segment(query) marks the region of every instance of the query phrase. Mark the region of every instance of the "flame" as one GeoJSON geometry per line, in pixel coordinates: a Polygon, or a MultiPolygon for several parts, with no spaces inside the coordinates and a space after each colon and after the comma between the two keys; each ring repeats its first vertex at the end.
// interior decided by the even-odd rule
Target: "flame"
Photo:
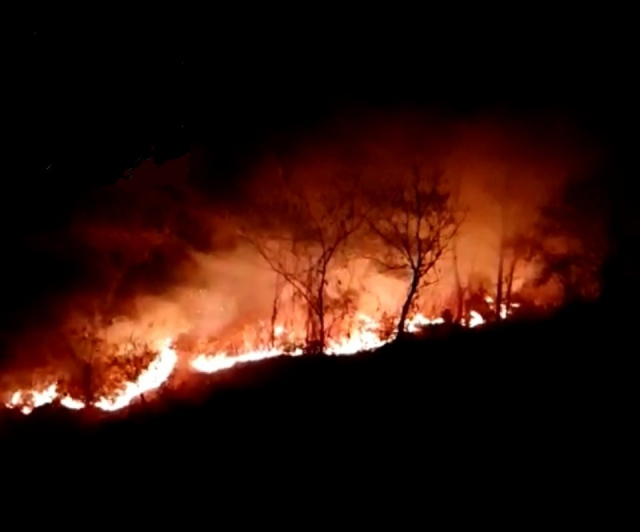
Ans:
{"type": "MultiPolygon", "coordinates": [[[[115,411],[125,408],[136,398],[148,392],[158,389],[169,379],[177,363],[177,355],[172,346],[172,339],[166,339],[161,346],[159,353],[156,357],[135,381],[127,382],[123,390],[111,397],[101,397],[91,405],[103,411],[115,411]]],[[[80,410],[88,406],[84,402],[71,396],[58,392],[58,383],[54,383],[42,390],[22,390],[14,392],[5,406],[10,409],[18,408],[23,414],[27,415],[37,408],[58,401],[61,406],[73,410],[80,410]]]]}
{"type": "MultiPolygon", "coordinates": [[[[501,319],[506,319],[510,313],[510,309],[508,309],[506,303],[500,303],[500,315],[501,319]]],[[[484,299],[488,305],[492,305],[496,302],[492,297],[487,295],[484,299]]],[[[513,308],[517,308],[521,305],[515,302],[511,302],[509,306],[513,308]]]]}
{"type": "Polygon", "coordinates": [[[470,313],[470,317],[468,326],[471,328],[476,327],[481,324],[485,322],[483,318],[479,313],[475,311],[471,311],[470,313]]]}
{"type": "Polygon", "coordinates": [[[408,321],[407,328],[408,332],[417,332],[420,328],[425,326],[432,325],[440,324],[444,323],[444,319],[440,318],[430,319],[419,313],[412,319],[408,321]]]}
{"type": "Polygon", "coordinates": [[[327,349],[327,354],[334,355],[350,355],[378,348],[387,342],[381,338],[380,324],[372,318],[364,314],[360,313],[357,317],[357,324],[351,332],[345,337],[337,341],[329,341],[329,345],[327,349]]]}
{"type": "Polygon", "coordinates": [[[70,396],[65,396],[60,399],[61,405],[68,409],[75,410],[79,410],[85,408],[86,404],[84,402],[74,398],[70,396]]]}
{"type": "Polygon", "coordinates": [[[16,391],[12,396],[7,406],[10,408],[14,408],[19,407],[21,412],[26,415],[31,413],[36,408],[52,403],[57,397],[57,384],[51,384],[43,390],[16,391]]]}
{"type": "MultiPolygon", "coordinates": [[[[90,405],[108,413],[128,407],[136,398],[160,388],[170,379],[177,365],[178,357],[171,338],[167,338],[161,344],[156,357],[135,381],[130,381],[118,392],[111,396],[102,396],[90,405]]],[[[394,339],[394,334],[384,337],[380,323],[370,316],[360,313],[356,317],[354,326],[348,333],[337,339],[330,339],[325,353],[329,355],[350,355],[375,349],[394,339]]],[[[301,347],[288,352],[278,347],[254,349],[247,345],[242,353],[233,355],[225,352],[209,354],[199,354],[190,360],[189,365],[192,372],[209,374],[229,369],[238,364],[253,362],[285,355],[298,356],[303,354],[301,347]]],[[[19,411],[28,416],[35,408],[56,402],[65,408],[72,410],[80,410],[88,406],[86,402],[59,391],[57,382],[42,389],[20,390],[13,393],[5,406],[19,411]]],[[[415,333],[422,327],[444,323],[443,318],[429,318],[419,313],[409,319],[406,327],[408,332],[415,333]]],[[[278,324],[273,330],[281,345],[295,336],[278,324]]],[[[468,324],[463,322],[465,326],[472,328],[485,323],[483,318],[477,311],[471,311],[468,324]]],[[[487,303],[492,303],[492,298],[486,297],[487,303]]]]}
{"type": "MultiPolygon", "coordinates": [[[[383,338],[380,323],[365,314],[360,313],[357,317],[357,323],[349,334],[337,340],[329,339],[327,347],[325,351],[327,355],[350,355],[375,349],[389,342],[394,337],[383,338]]],[[[190,366],[196,372],[209,374],[231,368],[237,364],[262,360],[284,355],[297,356],[303,353],[300,348],[285,354],[281,349],[263,349],[261,350],[250,350],[242,354],[233,356],[226,353],[208,354],[200,354],[192,360],[190,366]]],[[[406,329],[410,332],[415,332],[422,326],[445,323],[442,318],[430,319],[420,313],[408,321],[406,329]]],[[[281,324],[274,328],[275,335],[281,337],[285,335],[285,329],[281,324]]]]}
{"type": "MultiPolygon", "coordinates": [[[[257,361],[275,357],[285,354],[292,356],[297,356],[303,353],[302,349],[297,348],[288,353],[283,353],[282,349],[273,348],[257,349],[252,349],[248,348],[243,354],[232,356],[226,353],[217,353],[212,355],[200,354],[193,359],[190,364],[191,369],[195,372],[209,374],[230,368],[238,364],[257,361]]],[[[287,338],[291,336],[287,334],[286,327],[277,324],[274,328],[274,336],[279,339],[287,338]]]]}
{"type": "MultiPolygon", "coordinates": [[[[238,364],[249,362],[253,362],[283,355],[282,350],[272,349],[266,349],[264,350],[257,350],[251,351],[235,356],[231,356],[225,353],[220,353],[212,355],[200,354],[192,360],[190,364],[192,369],[197,372],[209,374],[228,369],[238,364]]],[[[297,350],[290,354],[294,356],[302,354],[302,350],[297,350]]]]}
{"type": "Polygon", "coordinates": [[[96,407],[105,411],[112,411],[119,410],[126,407],[136,398],[150,391],[156,390],[164,384],[170,377],[177,363],[178,358],[176,353],[172,346],[172,339],[167,339],[162,346],[158,355],[150,364],[147,369],[140,374],[136,381],[126,383],[124,390],[114,397],[104,397],[99,399],[95,404],[96,407]]]}

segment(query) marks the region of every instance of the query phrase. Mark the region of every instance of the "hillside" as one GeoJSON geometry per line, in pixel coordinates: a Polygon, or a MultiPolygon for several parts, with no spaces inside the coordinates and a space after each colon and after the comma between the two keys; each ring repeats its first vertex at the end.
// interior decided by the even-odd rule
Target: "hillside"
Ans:
{"type": "Polygon", "coordinates": [[[553,475],[590,486],[601,464],[598,457],[613,450],[611,444],[625,429],[621,423],[629,408],[623,357],[613,350],[611,325],[603,318],[601,308],[572,309],[545,321],[508,323],[397,342],[375,352],[351,357],[283,357],[237,367],[194,383],[188,391],[165,391],[160,400],[98,422],[46,406],[27,418],[6,418],[2,425],[4,455],[20,466],[9,476],[22,477],[26,468],[34,475],[104,489],[113,485],[135,494],[138,483],[124,478],[144,479],[145,489],[164,490],[168,484],[199,494],[201,482],[226,490],[251,478],[251,486],[285,480],[298,486],[315,485],[318,478],[330,479],[342,486],[353,482],[362,487],[386,489],[408,475],[451,482],[460,474],[472,482],[497,475],[513,482],[553,475]]]}

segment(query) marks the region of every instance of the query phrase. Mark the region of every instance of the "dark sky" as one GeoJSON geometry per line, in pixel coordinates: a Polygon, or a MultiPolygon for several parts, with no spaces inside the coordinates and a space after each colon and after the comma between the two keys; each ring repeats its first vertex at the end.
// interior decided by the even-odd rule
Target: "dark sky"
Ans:
{"type": "Polygon", "coordinates": [[[537,17],[524,13],[502,24],[437,17],[417,20],[409,13],[398,19],[381,14],[374,20],[361,13],[338,16],[311,14],[290,22],[272,13],[271,18],[237,19],[213,18],[207,25],[161,26],[120,23],[105,26],[61,24],[43,18],[25,25],[12,44],[8,65],[10,149],[13,171],[24,177],[18,180],[33,193],[33,181],[46,190],[70,183],[76,186],[111,180],[152,153],[159,162],[186,152],[193,143],[204,143],[219,153],[220,164],[270,136],[303,129],[331,113],[359,106],[399,106],[426,105],[464,114],[495,106],[510,108],[561,108],[573,113],[588,126],[610,136],[619,129],[631,95],[630,35],[600,19],[537,17]]]}

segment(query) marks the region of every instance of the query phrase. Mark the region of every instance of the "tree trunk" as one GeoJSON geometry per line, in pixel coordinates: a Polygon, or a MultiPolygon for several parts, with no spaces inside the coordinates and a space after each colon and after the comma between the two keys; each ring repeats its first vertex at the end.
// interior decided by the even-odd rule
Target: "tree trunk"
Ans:
{"type": "Polygon", "coordinates": [[[507,279],[507,287],[505,307],[506,309],[506,315],[510,315],[509,314],[511,307],[511,302],[513,281],[516,263],[518,261],[514,258],[511,263],[510,266],[507,279]]]}
{"type": "Polygon", "coordinates": [[[280,293],[280,275],[276,275],[276,281],[275,292],[273,301],[272,305],[270,338],[271,348],[275,348],[275,330],[276,322],[278,314],[279,307],[280,293]]]}
{"type": "Polygon", "coordinates": [[[501,320],[501,311],[503,296],[503,273],[504,259],[503,248],[501,244],[499,263],[498,268],[497,288],[496,293],[495,308],[496,320],[501,320]]]}
{"type": "Polygon", "coordinates": [[[310,303],[307,306],[306,341],[307,351],[312,351],[314,345],[316,333],[315,312],[310,303]]]}
{"type": "Polygon", "coordinates": [[[503,300],[504,263],[505,241],[506,212],[505,205],[507,197],[507,179],[506,174],[503,183],[502,196],[500,204],[501,225],[500,232],[500,242],[499,255],[498,274],[496,295],[495,310],[496,320],[500,320],[503,300]]]}
{"type": "Polygon", "coordinates": [[[458,261],[457,250],[457,237],[453,243],[453,259],[454,271],[456,286],[457,307],[456,311],[455,320],[456,323],[460,323],[463,318],[463,304],[464,292],[461,281],[460,277],[458,261]]]}
{"type": "Polygon", "coordinates": [[[84,396],[84,400],[88,403],[92,403],[94,399],[94,380],[93,369],[92,364],[86,361],[83,361],[82,370],[82,383],[84,396]]]}
{"type": "Polygon", "coordinates": [[[407,297],[402,307],[397,329],[397,336],[400,337],[404,335],[406,322],[413,301],[416,294],[419,283],[419,276],[417,272],[414,272],[410,288],[408,292],[407,297]]]}
{"type": "MultiPolygon", "coordinates": [[[[464,303],[464,290],[462,286],[459,269],[457,247],[458,234],[456,234],[452,242],[453,248],[453,263],[457,294],[457,307],[455,319],[456,323],[460,323],[463,318],[464,311],[463,307],[464,303]]],[[[461,186],[461,177],[458,177],[454,191],[454,203],[456,208],[459,208],[460,204],[461,186]]]]}
{"type": "Polygon", "coordinates": [[[325,336],[324,309],[324,275],[319,289],[313,288],[313,278],[310,272],[308,279],[307,289],[309,294],[309,301],[307,301],[307,321],[306,348],[308,352],[313,353],[323,352],[326,342],[325,336]]]}
{"type": "MultiPolygon", "coordinates": [[[[306,302],[307,311],[306,328],[306,339],[305,341],[307,350],[312,350],[313,343],[315,338],[315,310],[313,307],[312,300],[306,302]]],[[[307,276],[307,284],[306,289],[308,294],[312,297],[313,292],[312,289],[312,276],[310,271],[307,276]]]]}
{"type": "Polygon", "coordinates": [[[317,310],[318,314],[318,326],[319,328],[317,342],[317,347],[320,352],[324,352],[325,348],[325,327],[324,304],[324,295],[326,279],[326,267],[321,276],[321,280],[318,295],[318,306],[317,310]]]}

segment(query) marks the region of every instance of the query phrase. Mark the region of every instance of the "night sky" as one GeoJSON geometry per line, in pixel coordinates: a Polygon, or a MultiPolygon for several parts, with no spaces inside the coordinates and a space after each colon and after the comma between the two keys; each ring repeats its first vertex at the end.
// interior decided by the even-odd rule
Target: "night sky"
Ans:
{"type": "Polygon", "coordinates": [[[158,163],[187,152],[197,142],[215,150],[221,169],[231,170],[235,160],[277,134],[293,134],[330,114],[359,106],[409,106],[418,104],[468,114],[497,107],[518,109],[561,108],[577,115],[586,126],[610,135],[624,123],[619,117],[632,94],[628,39],[625,28],[605,27],[605,21],[562,17],[547,23],[530,14],[517,14],[512,22],[497,27],[482,20],[449,22],[441,14],[423,22],[408,16],[350,14],[301,16],[299,22],[286,22],[275,13],[264,19],[258,12],[254,21],[222,16],[207,27],[189,24],[166,27],[151,24],[58,25],[44,18],[27,24],[12,44],[7,79],[11,105],[11,152],[22,184],[36,182],[46,188],[68,185],[75,187],[111,181],[152,154],[158,163]]]}

